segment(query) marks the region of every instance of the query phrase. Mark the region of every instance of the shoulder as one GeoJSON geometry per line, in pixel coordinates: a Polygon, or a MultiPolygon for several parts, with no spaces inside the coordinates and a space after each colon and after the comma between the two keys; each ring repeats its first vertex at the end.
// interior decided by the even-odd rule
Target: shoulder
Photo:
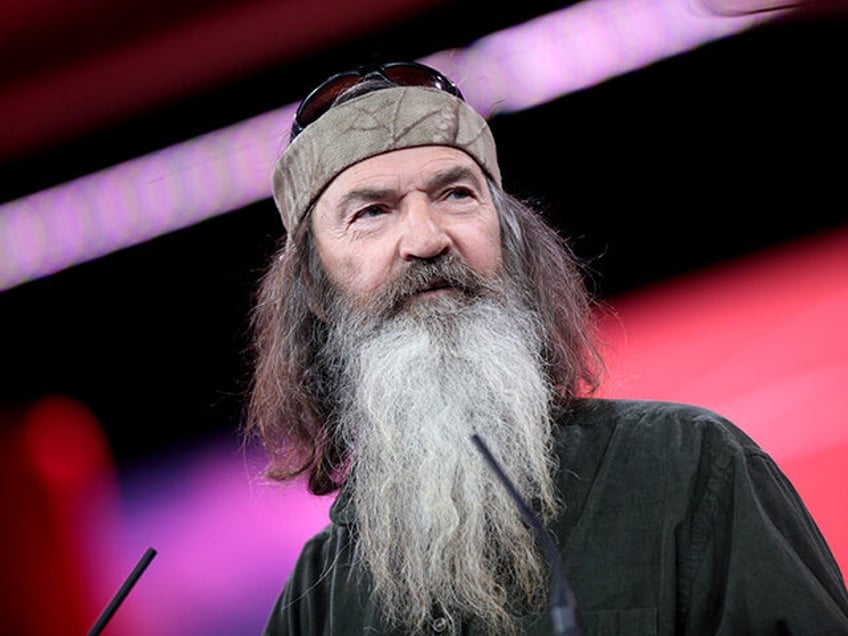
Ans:
{"type": "Polygon", "coordinates": [[[348,544],[345,531],[337,525],[330,523],[308,540],[303,547],[288,580],[286,587],[292,590],[309,590],[322,582],[329,574],[332,568],[338,563],[340,555],[348,544]]]}
{"type": "Polygon", "coordinates": [[[316,534],[305,543],[267,622],[263,636],[280,636],[292,634],[312,634],[323,633],[326,616],[314,613],[314,607],[328,607],[333,583],[341,556],[347,544],[343,530],[331,523],[316,534]]]}
{"type": "Polygon", "coordinates": [[[730,422],[717,412],[701,406],[687,403],[657,400],[593,398],[581,398],[573,401],[563,410],[566,423],[581,425],[585,423],[606,422],[629,426],[664,427],[705,423],[710,426],[724,426],[730,422]]]}
{"type": "Polygon", "coordinates": [[[599,436],[630,445],[652,446],[658,444],[669,451],[683,454],[700,453],[706,444],[711,449],[744,454],[764,455],[762,449],[736,424],[717,412],[698,405],[668,401],[588,398],[573,401],[564,411],[559,420],[562,433],[567,437],[586,435],[599,436]]]}
{"type": "MultiPolygon", "coordinates": [[[[558,420],[556,450],[561,467],[612,485],[623,483],[639,484],[676,501],[678,496],[706,496],[708,500],[722,492],[726,493],[735,476],[747,471],[751,464],[765,464],[772,469],[773,461],[745,432],[727,418],[709,409],[696,405],[665,401],[608,399],[591,398],[573,401],[558,420]]],[[[681,499],[680,505],[689,505],[681,499]]]]}
{"type": "Polygon", "coordinates": [[[333,524],[329,524],[306,542],[303,546],[286,582],[281,600],[283,608],[299,605],[305,598],[314,598],[323,594],[325,590],[347,542],[343,539],[341,529],[333,524]]]}

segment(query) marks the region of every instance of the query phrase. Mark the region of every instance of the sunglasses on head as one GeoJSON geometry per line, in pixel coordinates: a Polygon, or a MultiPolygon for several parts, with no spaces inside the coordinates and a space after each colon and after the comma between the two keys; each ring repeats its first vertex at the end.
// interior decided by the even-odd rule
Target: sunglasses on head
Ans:
{"type": "Polygon", "coordinates": [[[448,78],[438,71],[425,65],[413,62],[395,62],[373,66],[367,66],[336,74],[330,77],[309,93],[299,106],[293,121],[290,140],[292,140],[309,125],[313,123],[329,110],[340,95],[357,84],[368,79],[381,78],[396,86],[407,87],[427,87],[442,90],[459,98],[464,99],[458,87],[448,78]]]}

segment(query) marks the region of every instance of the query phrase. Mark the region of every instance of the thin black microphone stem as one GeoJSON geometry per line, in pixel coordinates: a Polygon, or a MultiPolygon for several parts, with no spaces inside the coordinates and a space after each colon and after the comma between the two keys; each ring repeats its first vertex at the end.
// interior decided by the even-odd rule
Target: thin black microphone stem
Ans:
{"type": "Polygon", "coordinates": [[[577,620],[573,595],[563,574],[560,558],[556,548],[538,517],[523,499],[479,435],[475,434],[470,437],[477,448],[515,502],[527,523],[534,529],[537,539],[547,554],[551,572],[551,595],[550,610],[554,636],[580,636],[581,632],[577,620]]]}
{"type": "Polygon", "coordinates": [[[153,548],[148,548],[121,587],[103,611],[87,634],[87,636],[96,636],[100,634],[121,604],[148,566],[157,553],[153,548]]]}

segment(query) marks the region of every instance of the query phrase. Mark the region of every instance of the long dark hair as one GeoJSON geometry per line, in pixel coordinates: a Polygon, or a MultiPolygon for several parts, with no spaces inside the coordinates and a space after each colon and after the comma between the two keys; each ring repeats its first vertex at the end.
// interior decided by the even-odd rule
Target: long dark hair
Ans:
{"type": "MultiPolygon", "coordinates": [[[[255,365],[246,414],[246,436],[258,438],[271,456],[265,476],[282,482],[306,475],[310,491],[320,496],[338,490],[343,479],[345,450],[332,429],[332,386],[317,357],[327,335],[320,305],[330,292],[311,235],[309,214],[275,257],[261,282],[251,320],[255,365]]],[[[579,264],[566,241],[534,210],[490,183],[492,195],[500,219],[505,273],[525,294],[524,302],[539,311],[544,327],[543,359],[550,379],[563,401],[596,391],[603,365],[596,345],[592,305],[579,264]]]]}

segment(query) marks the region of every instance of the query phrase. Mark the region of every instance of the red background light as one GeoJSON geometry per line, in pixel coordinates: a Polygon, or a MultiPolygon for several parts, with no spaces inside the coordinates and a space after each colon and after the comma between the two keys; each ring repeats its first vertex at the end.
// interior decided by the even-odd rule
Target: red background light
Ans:
{"type": "Polygon", "coordinates": [[[615,315],[606,317],[603,330],[610,345],[610,382],[604,394],[619,397],[656,398],[700,404],[729,417],[768,451],[797,488],[829,542],[843,572],[848,570],[848,497],[848,389],[848,231],[842,230],[745,258],[614,300],[615,315]]]}

